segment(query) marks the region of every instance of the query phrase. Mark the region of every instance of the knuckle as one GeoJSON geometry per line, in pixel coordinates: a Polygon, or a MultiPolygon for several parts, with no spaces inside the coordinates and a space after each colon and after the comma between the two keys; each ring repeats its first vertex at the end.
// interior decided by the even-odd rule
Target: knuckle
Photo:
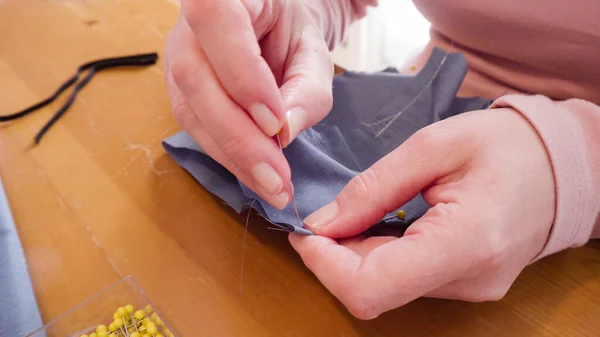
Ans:
{"type": "MultiPolygon", "coordinates": [[[[268,11],[267,14],[272,14],[272,8],[278,5],[282,1],[271,1],[271,4],[264,1],[246,0],[241,0],[242,3],[250,17],[252,23],[255,24],[261,17],[261,16],[266,18],[266,16],[262,16],[264,10],[268,11]],[[268,5],[270,7],[265,7],[268,5]]],[[[268,24],[267,20],[262,19],[264,25],[268,24]]]]}
{"type": "MultiPolygon", "coordinates": [[[[232,159],[225,156],[224,158],[218,158],[220,159],[216,161],[227,169],[230,173],[239,178],[243,177],[244,175],[244,170],[233,160],[232,159]]],[[[245,184],[249,184],[251,182],[244,182],[245,184]]],[[[216,149],[215,152],[216,154],[216,149]]],[[[252,185],[247,185],[250,186],[252,185]]]]}
{"type": "Polygon", "coordinates": [[[375,318],[382,314],[385,310],[383,304],[378,300],[381,294],[377,289],[373,287],[372,280],[370,274],[363,271],[356,274],[356,277],[344,281],[344,287],[342,287],[341,295],[342,301],[350,313],[357,318],[363,320],[370,320],[375,318]]]}
{"type": "Polygon", "coordinates": [[[196,127],[199,122],[198,118],[194,115],[192,111],[184,97],[176,90],[171,90],[174,92],[171,96],[171,101],[172,113],[176,123],[181,127],[186,130],[188,130],[193,127],[196,127]]]}
{"type": "Polygon", "coordinates": [[[349,307],[348,309],[351,313],[352,315],[361,320],[371,320],[375,318],[381,314],[381,313],[377,311],[377,310],[370,306],[364,305],[357,305],[359,306],[349,307]]]}
{"type": "Polygon", "coordinates": [[[350,292],[348,298],[346,305],[347,308],[350,313],[357,318],[363,320],[371,320],[377,317],[382,314],[384,310],[382,305],[368,296],[364,296],[364,292],[357,292],[354,288],[354,291],[350,292]]]}
{"type": "Polygon", "coordinates": [[[251,84],[251,80],[244,71],[231,63],[229,71],[220,73],[219,76],[230,92],[234,92],[244,88],[247,90],[256,90],[256,84],[251,84]]]}
{"type": "Polygon", "coordinates": [[[505,286],[497,286],[487,291],[485,302],[486,301],[499,301],[503,299],[506,295],[508,292],[509,288],[505,286]]]}
{"type": "Polygon", "coordinates": [[[189,108],[189,107],[182,98],[174,98],[172,104],[173,115],[176,122],[179,126],[186,130],[190,128],[196,124],[195,120],[196,120],[189,108]]]}
{"type": "Polygon", "coordinates": [[[500,235],[497,235],[493,232],[492,232],[482,236],[484,243],[483,247],[478,255],[477,260],[477,264],[486,268],[493,268],[498,267],[502,263],[504,255],[507,250],[507,245],[506,240],[502,239],[500,235]]]}
{"type": "Polygon", "coordinates": [[[410,140],[420,148],[431,151],[435,151],[439,149],[449,145],[449,141],[448,136],[444,133],[436,131],[432,126],[428,126],[419,130],[413,134],[410,140]]]}
{"type": "Polygon", "coordinates": [[[447,222],[448,221],[453,221],[457,220],[461,218],[461,214],[464,214],[465,210],[463,206],[459,203],[441,203],[431,208],[426,211],[426,219],[430,220],[427,222],[437,226],[438,226],[447,222]]]}
{"type": "Polygon", "coordinates": [[[188,83],[190,76],[190,71],[192,67],[189,61],[184,57],[175,57],[171,62],[169,66],[169,70],[173,76],[173,80],[180,85],[184,86],[188,83]]]}
{"type": "Polygon", "coordinates": [[[499,284],[491,284],[487,286],[483,289],[470,294],[466,296],[465,300],[471,302],[490,302],[499,301],[503,299],[506,295],[508,293],[509,287],[503,284],[499,284]]]}
{"type": "Polygon", "coordinates": [[[379,179],[375,170],[371,166],[364,171],[350,180],[347,187],[347,191],[349,195],[358,195],[370,197],[377,197],[376,195],[372,195],[371,191],[377,191],[379,184],[379,179]]]}
{"type": "Polygon", "coordinates": [[[191,0],[185,2],[186,6],[185,16],[186,20],[190,25],[197,26],[203,26],[213,18],[220,13],[223,7],[222,0],[191,0]]]}
{"type": "Polygon", "coordinates": [[[237,135],[235,136],[231,136],[229,137],[221,143],[221,148],[225,155],[230,158],[236,158],[247,152],[247,148],[250,143],[248,140],[243,138],[237,135]]]}

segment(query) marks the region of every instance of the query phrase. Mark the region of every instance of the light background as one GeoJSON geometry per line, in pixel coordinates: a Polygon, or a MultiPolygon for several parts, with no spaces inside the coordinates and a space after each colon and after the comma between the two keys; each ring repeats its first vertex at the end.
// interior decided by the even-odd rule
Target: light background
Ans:
{"type": "Polygon", "coordinates": [[[425,45],[429,39],[429,22],[418,12],[412,1],[402,0],[379,0],[379,6],[370,9],[367,16],[353,25],[349,31],[345,42],[337,47],[333,52],[334,61],[339,65],[347,69],[359,71],[378,71],[388,66],[401,67],[413,55],[425,45]]]}

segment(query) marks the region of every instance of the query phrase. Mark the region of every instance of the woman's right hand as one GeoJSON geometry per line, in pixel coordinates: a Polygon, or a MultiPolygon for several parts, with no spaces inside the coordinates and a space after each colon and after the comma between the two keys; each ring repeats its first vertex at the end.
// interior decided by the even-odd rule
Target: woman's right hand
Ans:
{"type": "Polygon", "coordinates": [[[213,158],[272,205],[280,209],[285,207],[290,199],[290,168],[274,137],[279,132],[282,146],[286,146],[302,131],[320,121],[331,110],[332,96],[333,62],[314,13],[310,11],[303,0],[183,0],[179,19],[167,38],[165,75],[175,118],[180,126],[213,158]]]}

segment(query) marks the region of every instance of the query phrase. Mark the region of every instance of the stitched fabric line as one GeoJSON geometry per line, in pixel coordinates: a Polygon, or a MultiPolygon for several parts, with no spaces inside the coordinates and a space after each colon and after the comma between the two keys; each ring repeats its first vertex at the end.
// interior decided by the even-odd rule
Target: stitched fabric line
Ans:
{"type": "MultiPolygon", "coordinates": [[[[293,173],[292,177],[299,214],[303,218],[332,201],[352,178],[400,145],[420,129],[438,121],[468,111],[486,109],[492,102],[479,97],[457,98],[456,94],[467,72],[467,61],[460,53],[449,53],[439,49],[434,49],[426,66],[415,76],[408,76],[389,70],[373,73],[349,72],[335,76],[333,83],[334,104],[328,115],[318,124],[304,131],[283,151],[293,173]],[[372,129],[364,124],[384,115],[387,126],[380,131],[386,134],[377,140],[372,129]],[[401,114],[404,123],[395,123],[401,114]]],[[[237,212],[241,213],[257,198],[256,203],[252,206],[263,218],[283,230],[310,236],[312,232],[298,226],[294,210],[290,207],[280,210],[273,207],[240,182],[237,178],[207,155],[188,133],[181,132],[166,139],[163,144],[168,154],[210,192],[224,200],[237,212]]],[[[398,205],[406,214],[405,221],[385,220],[372,225],[387,225],[404,228],[424,214],[430,207],[419,194],[403,205],[398,205]]]]}
{"type": "Polygon", "coordinates": [[[433,83],[438,74],[446,60],[448,54],[446,54],[440,63],[434,74],[431,79],[428,83],[425,88],[422,89],[419,93],[406,107],[393,117],[391,121],[387,124],[376,134],[375,138],[379,138],[397,119],[401,115],[412,106],[433,83]]]}

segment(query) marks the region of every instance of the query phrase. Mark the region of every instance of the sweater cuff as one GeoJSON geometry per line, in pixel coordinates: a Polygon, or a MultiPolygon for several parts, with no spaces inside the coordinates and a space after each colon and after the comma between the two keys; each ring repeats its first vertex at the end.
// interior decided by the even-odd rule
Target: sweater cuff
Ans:
{"type": "Polygon", "coordinates": [[[534,262],[544,257],[565,249],[584,245],[590,238],[596,219],[595,203],[592,199],[594,194],[593,181],[589,168],[584,131],[579,121],[573,116],[565,105],[559,104],[544,96],[506,95],[500,98],[491,105],[490,109],[502,107],[511,108],[519,112],[529,121],[540,137],[546,147],[552,166],[555,182],[556,203],[554,221],[548,240],[542,251],[534,258],[534,262]]]}

